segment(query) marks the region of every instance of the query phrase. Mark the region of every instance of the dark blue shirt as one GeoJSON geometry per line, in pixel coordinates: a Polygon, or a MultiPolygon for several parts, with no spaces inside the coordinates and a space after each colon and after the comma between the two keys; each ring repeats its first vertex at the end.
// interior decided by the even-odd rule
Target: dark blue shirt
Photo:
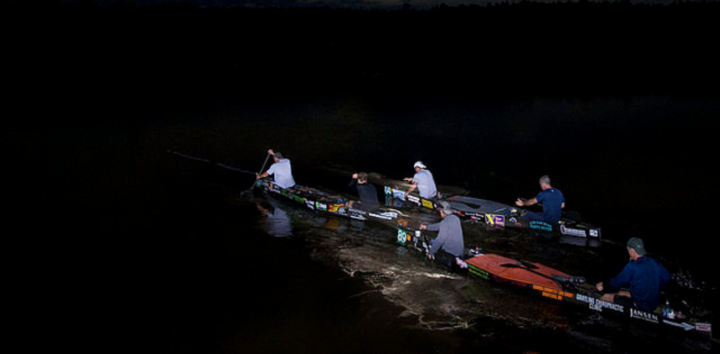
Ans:
{"type": "Polygon", "coordinates": [[[660,290],[670,281],[671,276],[664,266],[648,256],[643,256],[634,261],[627,264],[621,273],[614,278],[604,284],[604,292],[614,292],[629,285],[632,300],[639,309],[651,312],[655,310],[658,306],[660,290]]]}
{"type": "Polygon", "coordinates": [[[564,196],[561,191],[555,188],[549,188],[538,193],[536,197],[537,201],[542,204],[543,210],[543,218],[545,222],[552,224],[558,223],[561,219],[562,205],[565,201],[564,196]]]}
{"type": "Polygon", "coordinates": [[[378,207],[380,203],[377,196],[377,190],[373,184],[367,183],[362,184],[358,183],[357,179],[352,179],[349,185],[349,188],[357,192],[360,198],[360,208],[366,210],[378,207]]]}

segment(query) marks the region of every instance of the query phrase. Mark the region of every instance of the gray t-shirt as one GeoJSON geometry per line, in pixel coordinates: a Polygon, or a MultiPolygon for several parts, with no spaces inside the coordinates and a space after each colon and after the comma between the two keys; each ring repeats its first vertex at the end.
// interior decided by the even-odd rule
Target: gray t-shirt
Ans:
{"type": "Polygon", "coordinates": [[[437,190],[433,176],[431,172],[427,170],[421,170],[415,174],[412,181],[417,183],[417,188],[420,195],[423,198],[429,199],[435,197],[437,193],[437,190]]]}
{"type": "Polygon", "coordinates": [[[441,222],[433,224],[427,226],[427,230],[432,231],[439,231],[438,235],[435,239],[431,247],[430,252],[433,255],[442,248],[447,252],[456,256],[462,256],[464,252],[464,244],[463,233],[460,220],[457,215],[452,214],[445,217],[441,222]]]}

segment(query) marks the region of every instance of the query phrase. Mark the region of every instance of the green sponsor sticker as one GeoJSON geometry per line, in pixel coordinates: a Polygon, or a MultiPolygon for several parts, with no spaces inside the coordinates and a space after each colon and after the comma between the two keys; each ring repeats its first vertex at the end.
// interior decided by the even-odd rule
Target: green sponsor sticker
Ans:
{"type": "Polygon", "coordinates": [[[490,279],[490,274],[484,270],[472,265],[469,265],[469,272],[484,279],[490,279]]]}
{"type": "Polygon", "coordinates": [[[398,229],[397,239],[398,243],[403,244],[403,245],[406,243],[407,239],[407,232],[401,229],[398,229]]]}

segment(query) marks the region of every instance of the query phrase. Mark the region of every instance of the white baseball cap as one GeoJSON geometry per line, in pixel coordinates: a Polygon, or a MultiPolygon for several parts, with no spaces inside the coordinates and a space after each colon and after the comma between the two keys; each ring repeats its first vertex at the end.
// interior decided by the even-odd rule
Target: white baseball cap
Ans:
{"type": "Polygon", "coordinates": [[[416,168],[420,167],[419,168],[425,169],[426,167],[421,161],[417,161],[416,163],[415,161],[414,167],[416,168]]]}

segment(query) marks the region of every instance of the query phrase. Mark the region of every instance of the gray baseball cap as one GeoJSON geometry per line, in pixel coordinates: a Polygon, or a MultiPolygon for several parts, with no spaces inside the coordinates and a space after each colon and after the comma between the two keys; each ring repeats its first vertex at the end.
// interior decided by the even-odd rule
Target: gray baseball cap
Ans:
{"type": "Polygon", "coordinates": [[[446,201],[439,201],[436,203],[436,207],[438,210],[442,210],[445,214],[449,215],[453,213],[453,210],[450,205],[451,204],[446,201]]]}

